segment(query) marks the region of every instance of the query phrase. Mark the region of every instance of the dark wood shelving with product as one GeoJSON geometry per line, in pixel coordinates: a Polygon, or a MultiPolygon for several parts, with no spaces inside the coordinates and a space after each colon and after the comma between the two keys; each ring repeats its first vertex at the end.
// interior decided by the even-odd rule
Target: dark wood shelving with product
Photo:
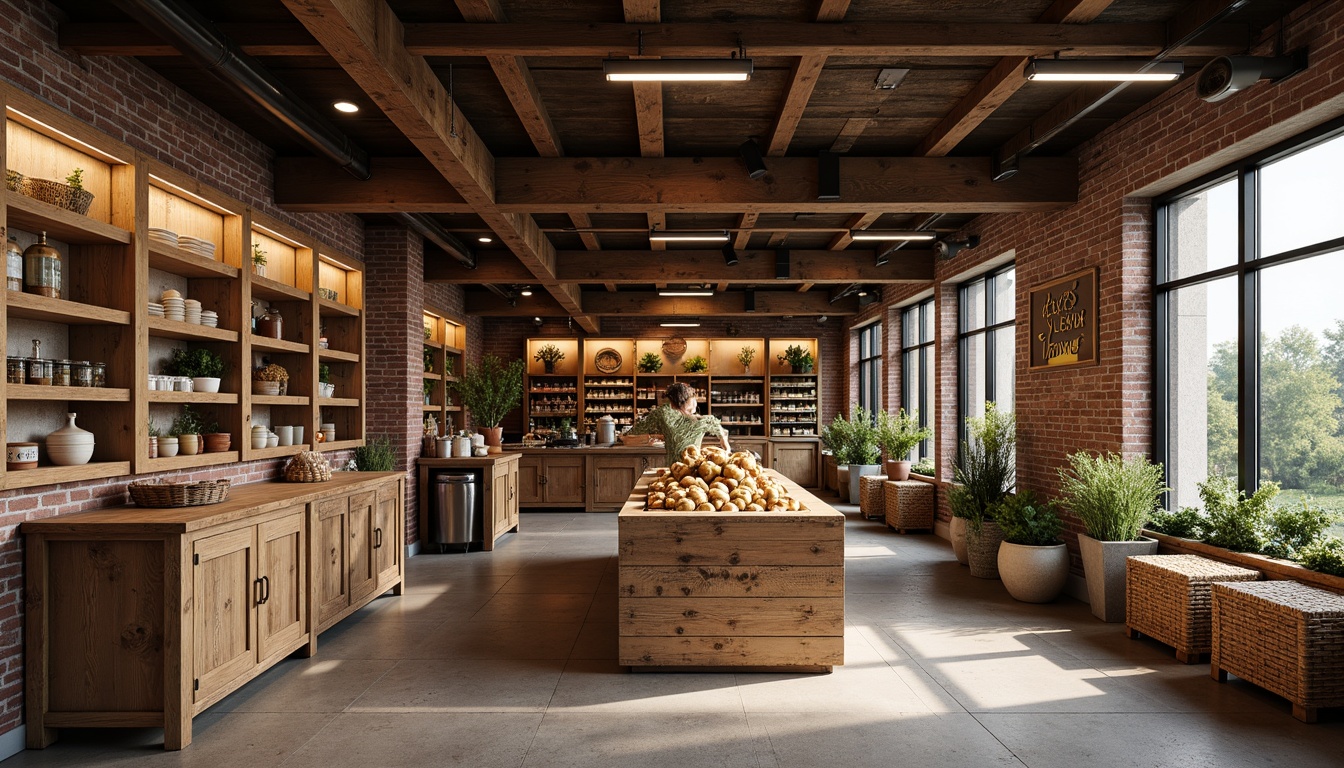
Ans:
{"type": "Polygon", "coordinates": [[[466,428],[465,415],[462,411],[460,397],[450,385],[459,381],[465,365],[466,327],[462,321],[437,308],[427,306],[424,311],[425,338],[424,343],[425,360],[424,389],[427,398],[423,408],[425,416],[434,416],[438,435],[449,435],[466,428]]]}
{"type": "Polygon", "coordinates": [[[635,341],[630,338],[591,338],[583,340],[583,374],[582,423],[575,422],[582,432],[597,431],[597,421],[608,414],[614,419],[618,430],[634,424],[636,408],[635,341]]]}
{"type": "Polygon", "coordinates": [[[815,339],[772,339],[769,343],[769,409],[768,420],[771,437],[815,437],[819,435],[819,400],[820,384],[817,369],[817,343],[815,339]],[[806,372],[796,372],[794,366],[782,358],[790,348],[801,349],[812,357],[813,363],[806,372]]]}
{"type": "Polygon", "coordinates": [[[583,393],[582,386],[580,341],[570,338],[541,338],[527,340],[524,406],[525,423],[537,429],[559,429],[566,421],[575,428],[580,424],[583,393]],[[549,346],[554,346],[563,357],[556,361],[548,374],[546,364],[536,356],[549,346]]]}

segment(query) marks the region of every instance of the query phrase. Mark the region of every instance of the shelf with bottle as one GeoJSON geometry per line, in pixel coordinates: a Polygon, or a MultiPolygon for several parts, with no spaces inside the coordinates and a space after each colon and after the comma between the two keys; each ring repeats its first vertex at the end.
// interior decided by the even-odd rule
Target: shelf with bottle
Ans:
{"type": "Polygon", "coordinates": [[[586,387],[633,388],[635,385],[633,378],[621,377],[597,376],[585,376],[584,381],[586,387]]]}

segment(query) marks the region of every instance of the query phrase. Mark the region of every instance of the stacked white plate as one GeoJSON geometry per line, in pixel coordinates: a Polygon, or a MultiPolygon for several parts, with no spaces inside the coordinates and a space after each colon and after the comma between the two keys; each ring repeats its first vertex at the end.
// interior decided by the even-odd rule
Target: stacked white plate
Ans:
{"type": "Polygon", "coordinates": [[[148,313],[150,316],[161,317],[165,317],[165,309],[163,304],[154,302],[148,302],[148,313]]]}
{"type": "Polygon", "coordinates": [[[201,324],[201,305],[200,301],[192,299],[184,299],[184,321],[193,324],[201,324]]]}
{"type": "Polygon", "coordinates": [[[173,231],[161,228],[150,227],[147,231],[149,238],[153,241],[167,245],[174,248],[179,247],[179,236],[173,231]]]}
{"type": "Polygon", "coordinates": [[[205,310],[200,313],[200,324],[209,327],[217,327],[218,323],[218,316],[215,311],[205,310]]]}
{"type": "Polygon", "coordinates": [[[185,317],[185,300],[181,297],[180,293],[174,290],[163,291],[161,299],[164,309],[166,319],[178,321],[184,321],[185,317]]]}
{"type": "Polygon", "coordinates": [[[183,249],[212,260],[216,249],[216,244],[213,242],[189,236],[178,236],[179,247],[183,249]]]}

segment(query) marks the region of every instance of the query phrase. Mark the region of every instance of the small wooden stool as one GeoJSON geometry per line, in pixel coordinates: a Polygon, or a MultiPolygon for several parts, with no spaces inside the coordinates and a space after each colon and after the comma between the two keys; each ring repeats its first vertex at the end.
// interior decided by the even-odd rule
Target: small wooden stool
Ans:
{"type": "Polygon", "coordinates": [[[1307,723],[1316,723],[1318,708],[1344,706],[1344,596],[1291,581],[1213,583],[1212,587],[1212,647],[1210,676],[1224,682],[1229,672],[1291,701],[1295,718],[1307,723]]]}
{"type": "Polygon", "coordinates": [[[860,477],[860,496],[859,503],[861,516],[867,519],[880,518],[885,515],[885,503],[884,484],[887,480],[887,475],[868,475],[860,477]]]}
{"type": "Polygon", "coordinates": [[[902,534],[910,530],[932,530],[934,526],[935,507],[934,502],[934,486],[928,482],[906,480],[908,481],[886,481],[885,486],[885,521],[887,526],[902,534]]]}
{"type": "Polygon", "coordinates": [[[1177,659],[1183,663],[1194,663],[1211,651],[1211,586],[1212,582],[1255,581],[1261,577],[1258,571],[1237,567],[1195,555],[1145,555],[1127,557],[1126,584],[1126,635],[1132,638],[1146,635],[1173,647],[1177,659]]]}

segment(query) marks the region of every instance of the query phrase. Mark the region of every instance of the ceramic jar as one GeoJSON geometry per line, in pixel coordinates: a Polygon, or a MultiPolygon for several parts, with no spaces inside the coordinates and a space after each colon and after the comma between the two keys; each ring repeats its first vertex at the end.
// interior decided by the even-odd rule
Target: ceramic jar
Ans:
{"type": "Polygon", "coordinates": [[[66,426],[49,434],[45,441],[49,458],[54,464],[64,466],[85,464],[89,462],[94,452],[95,443],[94,434],[78,427],[75,423],[77,413],[67,413],[67,422],[66,426]]]}
{"type": "Polygon", "coordinates": [[[30,246],[23,252],[24,268],[24,291],[52,298],[61,298],[62,274],[61,253],[55,248],[47,244],[46,233],[42,232],[37,243],[30,246]]]}
{"type": "Polygon", "coordinates": [[[452,458],[465,458],[471,456],[473,447],[471,437],[464,432],[453,438],[452,447],[452,458]]]}
{"type": "Polygon", "coordinates": [[[253,427],[251,431],[251,447],[254,449],[264,449],[267,445],[269,432],[265,426],[258,425],[253,427]]]}
{"type": "Polygon", "coordinates": [[[179,441],[177,437],[165,436],[161,436],[158,441],[158,449],[159,457],[164,458],[169,458],[177,456],[179,451],[179,441]]]}
{"type": "Polygon", "coordinates": [[[201,443],[200,436],[196,434],[184,434],[178,436],[179,442],[179,448],[182,455],[186,456],[195,455],[201,452],[201,443]]]}
{"type": "Polygon", "coordinates": [[[39,452],[39,444],[32,442],[12,442],[7,444],[6,461],[6,469],[10,471],[36,468],[38,466],[39,452]]]}
{"type": "Polygon", "coordinates": [[[266,337],[277,339],[282,339],[283,318],[277,310],[273,309],[268,309],[264,315],[256,320],[256,335],[266,337]]]}

